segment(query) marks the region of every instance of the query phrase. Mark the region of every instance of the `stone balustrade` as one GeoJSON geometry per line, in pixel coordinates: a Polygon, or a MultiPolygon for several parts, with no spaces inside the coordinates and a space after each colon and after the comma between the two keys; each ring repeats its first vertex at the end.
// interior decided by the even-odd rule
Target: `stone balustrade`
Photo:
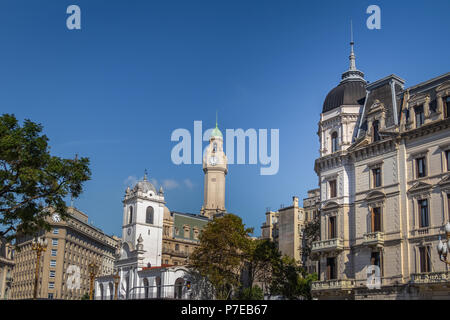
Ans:
{"type": "Polygon", "coordinates": [[[342,251],[343,249],[343,240],[340,238],[335,238],[333,239],[317,241],[316,241],[312,243],[312,252],[337,251],[342,251]]]}

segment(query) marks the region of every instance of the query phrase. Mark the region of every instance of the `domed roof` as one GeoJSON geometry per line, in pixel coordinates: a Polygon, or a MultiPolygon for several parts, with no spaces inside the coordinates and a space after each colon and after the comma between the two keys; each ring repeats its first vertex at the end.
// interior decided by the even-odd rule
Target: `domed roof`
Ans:
{"type": "Polygon", "coordinates": [[[217,126],[217,123],[216,126],[213,130],[211,134],[211,137],[218,137],[223,138],[223,136],[221,132],[217,126]]]}
{"type": "Polygon", "coordinates": [[[139,180],[132,190],[136,191],[140,191],[146,193],[150,191],[153,191],[154,194],[158,194],[157,193],[156,189],[152,183],[147,180],[147,176],[145,175],[144,175],[144,179],[140,181],[139,180]]]}
{"type": "Polygon", "coordinates": [[[350,81],[343,81],[336,87],[329,92],[324,102],[323,107],[322,113],[332,110],[341,106],[342,105],[362,105],[366,94],[366,82],[363,80],[354,80],[350,81]]]}

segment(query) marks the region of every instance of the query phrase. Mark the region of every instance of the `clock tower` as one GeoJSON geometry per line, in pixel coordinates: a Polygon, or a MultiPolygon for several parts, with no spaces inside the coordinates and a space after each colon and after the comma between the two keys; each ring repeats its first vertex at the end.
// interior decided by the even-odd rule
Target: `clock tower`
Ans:
{"type": "Polygon", "coordinates": [[[203,157],[203,170],[205,174],[204,183],[204,203],[201,210],[201,214],[211,219],[214,215],[214,214],[226,212],[225,205],[225,177],[227,173],[227,158],[223,150],[223,136],[216,123],[216,126],[213,130],[209,141],[210,143],[203,157]]]}

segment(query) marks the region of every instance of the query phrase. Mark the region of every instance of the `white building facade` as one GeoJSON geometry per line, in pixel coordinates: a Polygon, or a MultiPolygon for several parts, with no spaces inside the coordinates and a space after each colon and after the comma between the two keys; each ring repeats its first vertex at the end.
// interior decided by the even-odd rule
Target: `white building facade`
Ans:
{"type": "Polygon", "coordinates": [[[319,177],[321,193],[320,205],[321,240],[313,243],[312,251],[320,266],[320,280],[312,285],[313,295],[320,299],[413,299],[449,298],[450,273],[436,250],[440,237],[445,239],[444,226],[449,219],[450,195],[449,151],[450,147],[450,72],[406,89],[404,80],[395,75],[391,75],[369,84],[364,80],[364,74],[356,69],[353,47],[351,42],[350,69],[342,75],[342,82],[326,96],[319,124],[320,155],[314,166],[319,177]]]}

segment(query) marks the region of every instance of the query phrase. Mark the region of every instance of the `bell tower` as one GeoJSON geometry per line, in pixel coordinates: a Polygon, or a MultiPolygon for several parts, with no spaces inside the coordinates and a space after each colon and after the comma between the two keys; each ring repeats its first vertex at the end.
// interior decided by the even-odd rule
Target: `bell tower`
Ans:
{"type": "Polygon", "coordinates": [[[201,210],[201,214],[211,219],[214,215],[214,214],[226,212],[225,205],[225,177],[227,173],[227,158],[223,150],[223,136],[217,125],[217,120],[216,122],[216,126],[212,131],[207,149],[203,158],[203,170],[205,174],[204,183],[204,202],[201,210]]]}

